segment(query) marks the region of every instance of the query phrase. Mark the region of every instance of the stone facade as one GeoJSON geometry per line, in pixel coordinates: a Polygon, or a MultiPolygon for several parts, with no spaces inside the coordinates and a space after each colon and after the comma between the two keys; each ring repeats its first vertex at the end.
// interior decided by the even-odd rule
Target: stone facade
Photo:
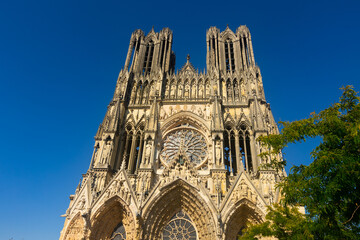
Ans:
{"type": "Polygon", "coordinates": [[[212,239],[216,240],[235,239],[248,222],[258,223],[263,221],[267,205],[279,201],[280,194],[274,185],[286,174],[269,169],[263,171],[259,166],[268,160],[258,157],[263,150],[256,140],[259,136],[279,132],[269,106],[265,99],[260,69],[255,63],[250,32],[246,26],[240,26],[235,33],[227,27],[222,33],[214,26],[207,31],[207,72],[198,72],[190,62],[190,57],[181,69],[175,73],[175,55],[172,51],[172,31],[166,27],[157,34],[153,29],[145,36],[142,30],[137,30],[132,34],[124,68],[120,72],[113,98],[108,107],[105,117],[96,134],[94,150],[89,168],[75,192],[70,198],[70,205],[64,216],[66,218],[60,240],[91,239],[95,240],[122,239],[212,239]]]}

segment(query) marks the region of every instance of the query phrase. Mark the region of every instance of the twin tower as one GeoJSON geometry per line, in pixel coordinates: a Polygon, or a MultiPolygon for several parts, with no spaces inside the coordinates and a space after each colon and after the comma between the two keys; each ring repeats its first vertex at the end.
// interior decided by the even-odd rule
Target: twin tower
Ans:
{"type": "Polygon", "coordinates": [[[120,71],[113,98],[108,107],[105,117],[96,134],[93,154],[88,171],[82,175],[82,179],[74,194],[70,196],[70,205],[64,216],[66,220],[59,239],[64,240],[90,239],[95,240],[149,239],[154,240],[236,240],[248,223],[261,223],[266,215],[266,206],[279,201],[280,194],[274,186],[286,173],[260,167],[269,160],[258,156],[265,149],[255,140],[260,136],[279,132],[265,97],[260,69],[255,63],[250,32],[246,26],[241,26],[234,32],[227,27],[223,32],[213,26],[206,32],[207,54],[206,59],[207,71],[202,73],[196,70],[189,60],[179,70],[175,71],[175,55],[172,50],[173,36],[172,31],[166,27],[157,34],[153,29],[146,35],[140,29],[132,33],[124,68],[120,71]]]}

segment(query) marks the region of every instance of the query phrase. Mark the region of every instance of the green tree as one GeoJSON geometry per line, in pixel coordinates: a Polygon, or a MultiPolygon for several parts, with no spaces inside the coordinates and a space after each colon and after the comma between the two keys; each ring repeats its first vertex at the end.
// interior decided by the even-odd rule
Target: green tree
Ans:
{"type": "MultiPolygon", "coordinates": [[[[290,143],[302,142],[309,138],[320,137],[322,142],[311,152],[312,163],[307,166],[303,165],[291,167],[289,176],[278,185],[284,195],[281,205],[270,207],[264,223],[254,226],[249,226],[240,239],[255,239],[259,236],[274,236],[280,239],[360,239],[360,132],[360,111],[359,98],[351,85],[341,89],[343,93],[338,102],[317,114],[312,113],[309,118],[292,122],[282,122],[281,133],[277,135],[271,135],[258,139],[272,150],[265,154],[270,157],[278,153],[290,143]],[[296,206],[306,206],[306,215],[299,213],[296,206]]],[[[281,169],[286,163],[285,161],[279,162],[273,160],[267,167],[281,169]]]]}

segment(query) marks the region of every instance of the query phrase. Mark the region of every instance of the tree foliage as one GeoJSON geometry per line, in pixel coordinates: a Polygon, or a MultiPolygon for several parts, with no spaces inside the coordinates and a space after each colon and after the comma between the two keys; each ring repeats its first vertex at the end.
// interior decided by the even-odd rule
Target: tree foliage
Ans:
{"type": "MultiPolygon", "coordinates": [[[[321,137],[321,142],[311,153],[312,163],[307,166],[303,165],[291,167],[289,176],[278,185],[284,195],[282,203],[269,209],[265,222],[257,226],[250,226],[241,239],[256,239],[256,236],[274,236],[280,239],[300,239],[297,234],[302,232],[306,239],[360,239],[360,111],[359,98],[351,86],[342,88],[343,93],[338,102],[317,114],[313,113],[307,119],[291,122],[283,122],[280,135],[271,135],[258,139],[264,144],[268,146],[271,152],[267,153],[269,157],[279,152],[290,143],[302,142],[309,138],[321,137]],[[300,215],[293,206],[306,206],[306,215],[300,215]],[[294,218],[300,221],[298,225],[292,223],[294,218]],[[297,219],[300,216],[302,220],[297,219]]],[[[266,167],[281,168],[287,163],[274,160],[266,167]]]]}
{"type": "Polygon", "coordinates": [[[307,218],[295,207],[291,208],[280,204],[276,204],[268,207],[268,213],[266,216],[266,221],[260,224],[252,225],[245,230],[245,234],[239,239],[248,240],[259,239],[259,237],[270,237],[274,236],[281,240],[291,239],[298,240],[310,240],[314,239],[314,238],[310,230],[309,222],[307,218]]]}

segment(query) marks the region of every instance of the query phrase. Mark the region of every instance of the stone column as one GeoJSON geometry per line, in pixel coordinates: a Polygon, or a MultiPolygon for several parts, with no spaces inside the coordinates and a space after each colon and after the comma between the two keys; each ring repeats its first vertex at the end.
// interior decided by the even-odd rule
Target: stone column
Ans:
{"type": "Polygon", "coordinates": [[[243,168],[242,161],[239,159],[241,159],[240,148],[239,139],[239,135],[238,131],[236,131],[235,135],[235,139],[236,155],[237,169],[238,175],[241,170],[245,170],[243,168]]]}
{"type": "Polygon", "coordinates": [[[127,70],[128,70],[130,61],[131,55],[134,45],[134,41],[132,39],[131,42],[130,42],[128,51],[125,64],[124,69],[127,70]]]}
{"type": "Polygon", "coordinates": [[[128,135],[125,139],[121,138],[120,139],[119,146],[117,154],[117,158],[119,158],[115,161],[117,161],[115,164],[115,168],[116,170],[120,168],[122,160],[122,156],[126,154],[127,153],[123,151],[127,150],[123,148],[125,148],[128,137],[128,135]]]}
{"type": "Polygon", "coordinates": [[[248,39],[249,37],[249,47],[251,55],[250,54],[252,62],[253,66],[255,66],[255,63],[253,50],[251,36],[250,33],[248,39]]]}
{"type": "Polygon", "coordinates": [[[235,65],[235,69],[241,70],[242,66],[241,54],[240,41],[238,38],[237,40],[233,42],[234,44],[233,43],[234,49],[234,55],[235,65]]]}
{"type": "Polygon", "coordinates": [[[252,160],[253,167],[253,171],[256,172],[258,169],[258,159],[259,159],[255,146],[255,139],[253,135],[251,135],[250,138],[250,145],[252,160]]]}
{"type": "Polygon", "coordinates": [[[242,35],[241,39],[242,49],[242,60],[244,68],[245,70],[247,67],[247,63],[246,54],[244,41],[244,37],[242,35]]]}
{"type": "Polygon", "coordinates": [[[136,147],[136,139],[137,135],[135,134],[134,134],[132,136],[132,141],[130,154],[129,159],[128,170],[131,174],[133,172],[133,168],[134,160],[135,160],[134,158],[136,147]]]}
{"type": "Polygon", "coordinates": [[[228,133],[229,150],[229,162],[230,166],[228,167],[230,167],[229,171],[231,176],[233,176],[233,172],[232,161],[233,159],[232,158],[231,143],[231,132],[228,133]]]}
{"type": "Polygon", "coordinates": [[[248,156],[247,153],[246,137],[246,133],[243,133],[243,141],[244,151],[245,157],[246,171],[249,172],[248,156]]]}
{"type": "Polygon", "coordinates": [[[143,153],[144,138],[144,134],[142,134],[140,140],[139,149],[138,156],[136,162],[136,168],[135,170],[136,172],[139,167],[141,161],[143,157],[142,151],[143,153]]]}
{"type": "Polygon", "coordinates": [[[215,53],[214,56],[215,54],[214,65],[215,67],[220,68],[219,64],[220,60],[218,59],[220,59],[219,54],[220,52],[218,48],[219,48],[218,46],[219,40],[218,42],[218,37],[216,36],[214,36],[214,42],[215,40],[214,46],[215,44],[215,50],[214,48],[215,53]]]}

